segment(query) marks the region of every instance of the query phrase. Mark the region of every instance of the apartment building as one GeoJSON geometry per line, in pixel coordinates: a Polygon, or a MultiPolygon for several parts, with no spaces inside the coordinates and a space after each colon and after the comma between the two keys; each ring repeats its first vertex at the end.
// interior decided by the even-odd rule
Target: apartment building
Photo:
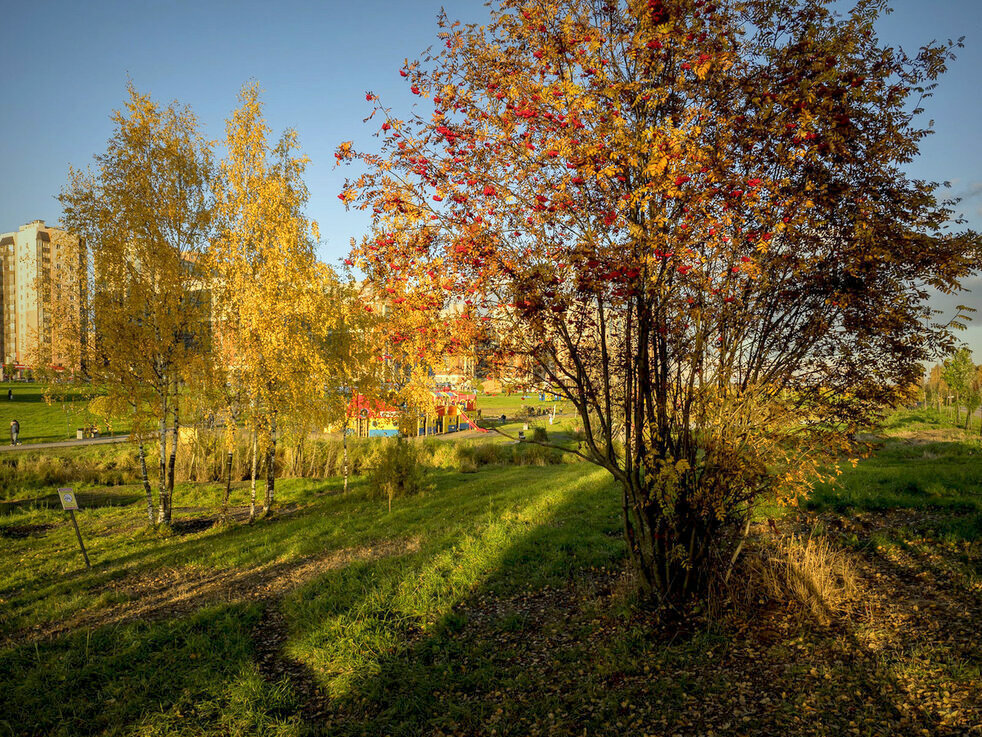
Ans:
{"type": "Polygon", "coordinates": [[[46,225],[43,220],[35,220],[12,232],[0,233],[0,365],[17,376],[33,368],[33,364],[43,355],[55,366],[64,366],[68,360],[57,344],[52,345],[52,300],[63,298],[73,302],[76,297],[68,283],[71,272],[69,260],[78,258],[78,249],[74,248],[74,237],[62,229],[46,225]]]}

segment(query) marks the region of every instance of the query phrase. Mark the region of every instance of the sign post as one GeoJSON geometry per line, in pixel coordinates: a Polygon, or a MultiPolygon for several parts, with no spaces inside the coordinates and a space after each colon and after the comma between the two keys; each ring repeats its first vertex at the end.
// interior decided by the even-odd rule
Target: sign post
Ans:
{"type": "Polygon", "coordinates": [[[58,488],[59,497],[64,510],[68,513],[74,528],[82,554],[86,564],[87,568],[92,568],[87,555],[77,522],[74,515],[74,511],[78,509],[77,500],[72,487],[66,488],[58,488]]]}

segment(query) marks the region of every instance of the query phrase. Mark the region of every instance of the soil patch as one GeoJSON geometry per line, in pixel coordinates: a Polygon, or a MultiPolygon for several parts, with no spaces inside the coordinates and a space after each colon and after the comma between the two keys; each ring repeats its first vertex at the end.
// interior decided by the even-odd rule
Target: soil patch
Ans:
{"type": "Polygon", "coordinates": [[[10,525],[0,526],[0,537],[11,539],[21,539],[29,537],[37,537],[45,534],[54,526],[51,524],[24,524],[22,525],[10,525]]]}

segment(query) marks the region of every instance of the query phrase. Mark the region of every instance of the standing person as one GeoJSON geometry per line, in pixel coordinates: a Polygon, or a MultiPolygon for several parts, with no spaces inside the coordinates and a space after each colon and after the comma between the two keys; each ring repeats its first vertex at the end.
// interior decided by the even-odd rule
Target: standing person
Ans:
{"type": "Polygon", "coordinates": [[[8,401],[11,401],[13,397],[12,388],[8,388],[8,401]]]}
{"type": "Polygon", "coordinates": [[[16,419],[11,421],[10,429],[11,441],[11,445],[17,445],[20,428],[19,422],[16,419]]]}

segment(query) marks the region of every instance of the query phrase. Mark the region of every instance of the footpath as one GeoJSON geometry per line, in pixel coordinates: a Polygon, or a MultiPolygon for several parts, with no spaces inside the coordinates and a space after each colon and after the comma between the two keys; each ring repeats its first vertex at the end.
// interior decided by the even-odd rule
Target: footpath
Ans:
{"type": "Polygon", "coordinates": [[[15,446],[8,444],[0,445],[0,453],[5,452],[25,451],[34,450],[64,448],[80,446],[121,443],[130,441],[128,435],[91,438],[79,440],[68,440],[51,442],[23,443],[15,446]]]}

